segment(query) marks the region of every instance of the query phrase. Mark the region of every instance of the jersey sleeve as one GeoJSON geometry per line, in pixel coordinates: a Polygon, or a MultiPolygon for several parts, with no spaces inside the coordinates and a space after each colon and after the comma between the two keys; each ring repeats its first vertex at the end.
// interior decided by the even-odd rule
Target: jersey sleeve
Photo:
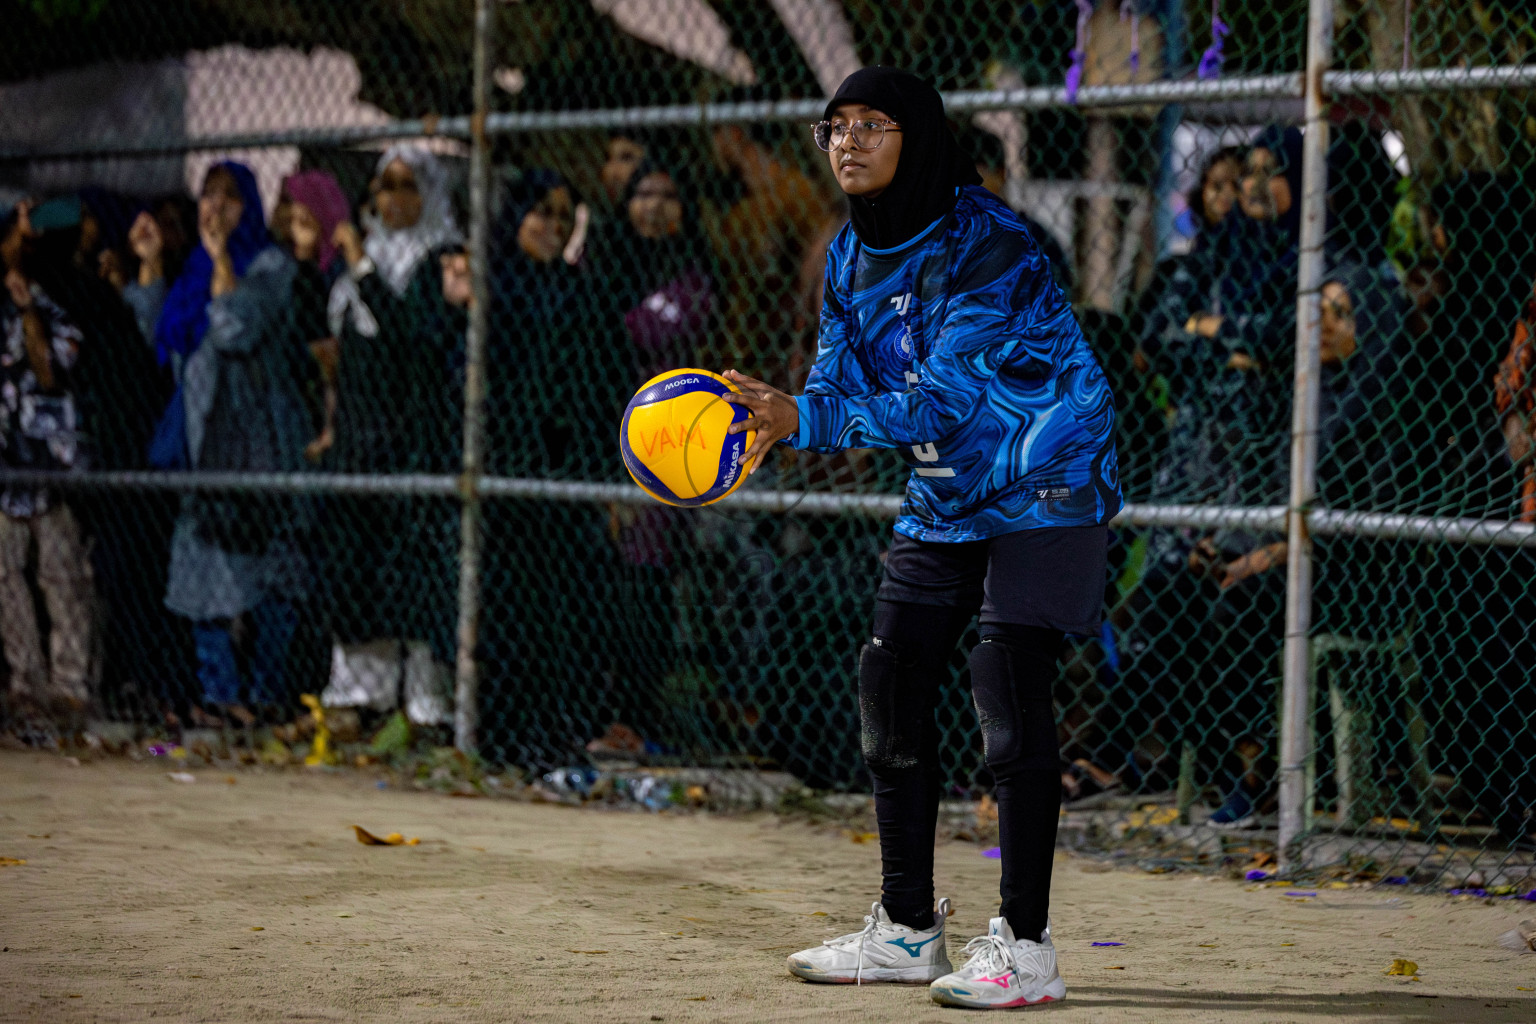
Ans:
{"type": "Polygon", "coordinates": [[[801,397],[796,399],[800,414],[800,430],[782,443],[798,449],[831,454],[841,449],[834,446],[812,445],[805,434],[806,421],[803,400],[805,396],[844,399],[869,392],[871,388],[853,351],[851,341],[852,329],[847,306],[847,298],[838,287],[841,276],[839,269],[846,257],[846,248],[839,252],[836,248],[827,255],[823,305],[819,321],[818,350],[801,397]]]}
{"type": "MultiPolygon", "coordinates": [[[[904,391],[860,394],[825,386],[813,391],[809,386],[797,402],[801,422],[796,446],[819,452],[858,447],[892,448],[926,444],[946,436],[964,421],[1002,366],[1024,348],[1049,362],[1063,328],[1058,321],[1071,315],[1052,282],[1047,260],[1023,233],[995,229],[959,253],[948,300],[927,358],[920,364],[917,382],[904,391]]],[[[831,364],[840,372],[854,358],[845,343],[841,361],[831,364]]],[[[826,356],[828,340],[824,335],[822,353],[826,356]]]]}

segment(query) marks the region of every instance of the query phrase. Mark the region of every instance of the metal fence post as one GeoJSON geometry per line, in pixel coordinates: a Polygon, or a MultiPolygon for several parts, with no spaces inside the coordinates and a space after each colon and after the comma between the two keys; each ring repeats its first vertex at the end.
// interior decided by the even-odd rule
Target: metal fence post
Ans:
{"type": "Polygon", "coordinates": [[[470,204],[470,265],[472,292],[468,329],[464,405],[462,474],[460,479],[461,523],[454,727],[456,748],[466,754],[476,754],[478,746],[478,673],[477,654],[481,600],[481,507],[480,482],[483,472],[485,357],[487,334],[490,159],[486,122],[489,111],[489,53],[494,9],[492,0],[475,0],[473,71],[474,113],[471,119],[470,204]]]}
{"type": "Polygon", "coordinates": [[[1313,572],[1311,535],[1306,516],[1315,495],[1320,357],[1320,293],[1325,269],[1323,249],[1326,223],[1328,124],[1323,94],[1324,76],[1332,58],[1333,0],[1310,0],[1303,98],[1305,125],[1297,297],[1297,321],[1291,449],[1290,496],[1287,517],[1288,553],[1282,715],[1280,726],[1279,865],[1282,875],[1293,869],[1299,852],[1297,841],[1307,826],[1309,760],[1312,756],[1311,697],[1308,671],[1313,572]]]}

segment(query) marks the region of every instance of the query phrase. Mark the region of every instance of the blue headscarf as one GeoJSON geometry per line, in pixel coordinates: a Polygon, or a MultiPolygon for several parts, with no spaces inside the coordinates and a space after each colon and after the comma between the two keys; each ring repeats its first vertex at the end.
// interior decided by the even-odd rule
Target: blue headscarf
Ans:
{"type": "MultiPolygon", "coordinates": [[[[170,362],[172,353],[189,356],[197,350],[208,327],[207,308],[211,295],[213,261],[200,242],[187,260],[182,273],[170,290],[163,307],[155,330],[155,347],[159,364],[164,365],[170,362]]],[[[253,173],[244,164],[224,160],[210,168],[209,175],[218,169],[229,173],[236,182],[244,206],[240,220],[226,243],[237,276],[242,276],[254,258],[270,244],[265,223],[260,195],[253,173]]]]}

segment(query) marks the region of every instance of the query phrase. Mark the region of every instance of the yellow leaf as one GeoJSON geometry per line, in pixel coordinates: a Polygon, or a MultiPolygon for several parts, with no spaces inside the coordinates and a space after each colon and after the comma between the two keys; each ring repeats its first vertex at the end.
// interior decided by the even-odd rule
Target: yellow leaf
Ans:
{"type": "Polygon", "coordinates": [[[23,859],[18,859],[6,857],[0,857],[0,867],[13,866],[22,866],[27,864],[27,860],[23,859]]]}
{"type": "Polygon", "coordinates": [[[407,845],[411,846],[419,845],[420,841],[418,837],[407,839],[400,833],[394,832],[382,837],[376,836],[359,826],[353,825],[358,841],[365,845],[383,845],[390,846],[407,845]]]}
{"type": "Polygon", "coordinates": [[[1394,976],[1413,977],[1417,974],[1418,966],[1414,961],[1399,958],[1394,960],[1384,974],[1388,976],[1394,976]]]}

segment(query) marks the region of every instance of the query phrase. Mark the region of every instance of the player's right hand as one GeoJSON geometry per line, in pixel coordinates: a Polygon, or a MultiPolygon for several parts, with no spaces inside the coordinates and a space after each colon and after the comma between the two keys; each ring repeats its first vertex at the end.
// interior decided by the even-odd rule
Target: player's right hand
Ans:
{"type": "Polygon", "coordinates": [[[732,424],[728,429],[728,434],[755,430],[755,437],[744,458],[748,474],[755,472],[773,446],[779,441],[796,433],[799,427],[798,407],[793,396],[729,368],[723,375],[741,391],[722,396],[726,402],[746,406],[752,414],[752,418],[732,424]]]}

